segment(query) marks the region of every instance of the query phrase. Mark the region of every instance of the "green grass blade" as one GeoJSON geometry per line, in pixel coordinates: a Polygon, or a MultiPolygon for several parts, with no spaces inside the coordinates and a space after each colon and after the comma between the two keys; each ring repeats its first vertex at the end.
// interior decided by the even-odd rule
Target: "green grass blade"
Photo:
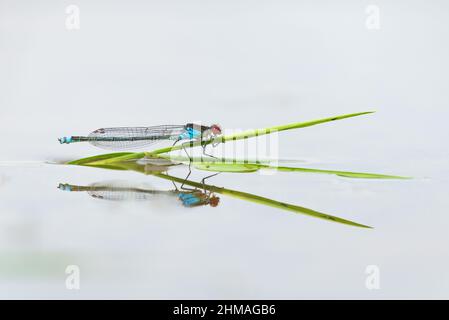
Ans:
{"type": "Polygon", "coordinates": [[[294,167],[275,166],[260,164],[256,164],[240,162],[241,163],[228,163],[206,162],[199,162],[201,163],[192,162],[192,166],[201,170],[219,172],[237,172],[241,173],[248,172],[254,172],[263,169],[274,170],[282,172],[302,172],[307,173],[330,174],[348,178],[369,179],[410,179],[410,177],[406,177],[390,175],[367,173],[343,171],[329,170],[294,167]]]}
{"type": "MultiPolygon", "coordinates": [[[[348,178],[369,179],[411,179],[411,177],[361,172],[330,170],[297,167],[279,166],[268,165],[269,161],[262,162],[257,160],[253,162],[241,159],[222,159],[214,160],[216,159],[193,158],[191,165],[199,170],[219,172],[234,172],[238,173],[255,172],[261,169],[275,170],[282,172],[299,172],[335,175],[348,178]]],[[[175,157],[160,155],[158,157],[175,160],[187,164],[189,163],[189,158],[179,156],[175,157]]]]}
{"type": "Polygon", "coordinates": [[[256,164],[236,163],[224,163],[220,164],[214,163],[197,163],[193,162],[192,165],[197,169],[207,171],[219,172],[238,173],[249,173],[259,171],[261,166],[256,164]]]}
{"type": "MultiPolygon", "coordinates": [[[[362,112],[349,114],[326,118],[304,122],[295,123],[284,125],[276,126],[268,128],[252,130],[248,130],[244,132],[225,136],[221,136],[215,139],[201,142],[201,141],[187,143],[183,143],[186,148],[190,148],[203,145],[207,145],[213,143],[224,143],[228,141],[235,141],[282,131],[307,127],[323,123],[334,121],[367,114],[374,113],[374,111],[370,111],[366,112],[362,112]]],[[[166,153],[173,151],[180,150],[183,148],[181,144],[175,146],[158,149],[150,152],[142,152],[136,153],[126,152],[112,153],[89,157],[69,162],[66,164],[79,164],[101,162],[104,164],[142,158],[146,155],[156,155],[166,153]]]]}
{"type": "MultiPolygon", "coordinates": [[[[254,130],[249,130],[239,133],[225,136],[221,136],[215,139],[210,140],[201,142],[202,141],[188,143],[184,143],[184,146],[189,148],[203,145],[207,145],[213,143],[224,143],[229,141],[233,141],[255,137],[277,132],[294,129],[307,127],[319,124],[333,121],[340,120],[352,117],[374,113],[374,111],[369,111],[367,112],[362,112],[349,114],[326,118],[304,122],[295,123],[254,130]]],[[[148,153],[152,154],[160,154],[178,150],[183,149],[182,145],[175,145],[177,146],[168,147],[156,150],[148,153]]]]}
{"type": "MultiPolygon", "coordinates": [[[[191,165],[200,170],[217,172],[240,173],[248,173],[255,172],[261,169],[276,170],[282,172],[298,172],[324,174],[336,175],[341,177],[363,179],[412,179],[410,177],[372,173],[331,170],[309,168],[278,166],[267,165],[259,161],[250,162],[245,160],[237,159],[229,159],[221,160],[205,161],[201,158],[194,158],[191,165]]],[[[145,153],[113,153],[90,157],[69,162],[66,164],[81,165],[112,166],[117,163],[144,158],[145,153]]],[[[184,163],[189,163],[189,158],[179,156],[173,158],[173,160],[184,163]]],[[[159,155],[156,157],[167,159],[172,159],[171,157],[163,155],[159,155]]]]}

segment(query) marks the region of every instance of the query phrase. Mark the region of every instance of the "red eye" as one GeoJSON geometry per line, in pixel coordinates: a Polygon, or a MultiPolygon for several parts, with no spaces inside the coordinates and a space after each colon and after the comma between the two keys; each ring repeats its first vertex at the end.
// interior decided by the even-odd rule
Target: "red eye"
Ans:
{"type": "Polygon", "coordinates": [[[219,197],[213,196],[210,199],[210,205],[211,207],[215,207],[218,206],[220,199],[219,197]]]}
{"type": "Polygon", "coordinates": [[[222,132],[221,127],[218,125],[215,124],[211,126],[211,129],[214,134],[221,134],[222,132]]]}

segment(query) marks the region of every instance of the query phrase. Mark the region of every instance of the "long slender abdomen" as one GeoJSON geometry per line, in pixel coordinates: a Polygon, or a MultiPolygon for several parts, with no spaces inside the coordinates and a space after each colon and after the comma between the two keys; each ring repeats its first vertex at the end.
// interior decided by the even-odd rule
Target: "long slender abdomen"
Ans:
{"type": "Polygon", "coordinates": [[[129,149],[143,147],[164,140],[176,140],[181,133],[185,130],[183,125],[174,126],[166,125],[165,126],[143,127],[128,127],[106,128],[98,129],[90,134],[87,141],[95,146],[106,149],[129,149]]]}

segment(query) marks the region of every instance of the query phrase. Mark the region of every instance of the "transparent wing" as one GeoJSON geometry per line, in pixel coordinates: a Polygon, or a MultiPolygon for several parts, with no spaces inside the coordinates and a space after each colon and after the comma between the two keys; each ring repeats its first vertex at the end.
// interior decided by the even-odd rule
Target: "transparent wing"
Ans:
{"type": "Polygon", "coordinates": [[[160,125],[162,126],[142,127],[126,127],[104,128],[93,131],[88,137],[88,141],[93,145],[105,149],[127,149],[138,148],[152,144],[164,140],[176,140],[178,136],[185,131],[184,125],[160,125]]]}
{"type": "Polygon", "coordinates": [[[136,201],[149,200],[153,198],[157,194],[161,193],[161,191],[153,190],[149,187],[144,185],[137,185],[134,183],[123,181],[111,181],[107,182],[100,182],[92,184],[89,187],[88,193],[91,197],[102,199],[116,201],[136,201]]]}

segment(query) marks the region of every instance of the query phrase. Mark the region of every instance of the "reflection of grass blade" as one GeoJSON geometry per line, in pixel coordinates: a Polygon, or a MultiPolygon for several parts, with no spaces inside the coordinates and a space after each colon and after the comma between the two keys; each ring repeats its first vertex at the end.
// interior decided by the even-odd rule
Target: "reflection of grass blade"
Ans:
{"type": "Polygon", "coordinates": [[[215,193],[226,195],[231,197],[264,205],[297,213],[308,215],[313,217],[335,222],[348,225],[365,228],[372,228],[372,227],[323,213],[307,208],[282,202],[248,193],[205,184],[195,182],[167,175],[166,174],[154,173],[153,175],[160,178],[177,182],[182,183],[182,182],[193,187],[202,188],[215,193]]]}
{"type": "MultiPolygon", "coordinates": [[[[118,162],[113,165],[105,166],[105,165],[97,166],[106,169],[125,170],[133,170],[148,175],[152,175],[163,179],[185,184],[194,187],[207,190],[212,192],[229,196],[235,198],[268,206],[301,214],[303,214],[322,219],[335,222],[358,227],[367,228],[371,228],[371,227],[351,221],[303,207],[278,201],[248,193],[224,188],[196,182],[156,172],[147,172],[144,166],[132,161],[128,161],[124,162],[118,162]]],[[[98,165],[90,165],[85,166],[94,167],[98,165]]]]}
{"type": "Polygon", "coordinates": [[[119,152],[115,153],[111,153],[94,156],[84,158],[71,161],[66,164],[76,165],[80,165],[102,161],[113,159],[116,159],[124,156],[137,155],[137,153],[127,152],[119,152]]]}
{"type": "Polygon", "coordinates": [[[104,169],[113,170],[121,170],[125,171],[130,169],[126,168],[125,168],[121,166],[113,165],[94,165],[86,164],[82,166],[91,167],[100,168],[104,169]]]}

